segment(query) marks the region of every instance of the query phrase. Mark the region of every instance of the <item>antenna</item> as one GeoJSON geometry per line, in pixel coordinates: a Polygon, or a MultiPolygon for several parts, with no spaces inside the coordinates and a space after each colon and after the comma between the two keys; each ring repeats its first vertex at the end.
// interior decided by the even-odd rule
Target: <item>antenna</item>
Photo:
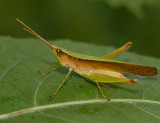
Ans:
{"type": "Polygon", "coordinates": [[[43,38],[33,30],[28,26],[18,19],[16,18],[17,21],[22,24],[25,28],[23,28],[24,30],[30,33],[38,38],[48,45],[50,48],[54,49],[54,47],[50,44],[43,38]]]}

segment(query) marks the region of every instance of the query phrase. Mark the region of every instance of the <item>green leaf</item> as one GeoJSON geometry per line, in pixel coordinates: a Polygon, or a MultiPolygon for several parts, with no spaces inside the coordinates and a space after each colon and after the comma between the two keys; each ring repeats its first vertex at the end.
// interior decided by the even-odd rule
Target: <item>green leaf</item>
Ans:
{"type": "MultiPolygon", "coordinates": [[[[25,123],[32,122],[56,122],[71,123],[87,122],[98,123],[96,122],[104,123],[108,122],[112,123],[117,122],[149,122],[147,123],[156,122],[160,122],[160,93],[159,95],[160,82],[159,75],[153,77],[149,77],[132,75],[125,75],[129,78],[136,78],[140,81],[135,85],[123,84],[109,84],[112,88],[101,87],[104,93],[107,97],[111,98],[110,102],[102,98],[95,84],[88,80],[74,73],[69,78],[56,96],[51,100],[47,97],[56,90],[66,75],[68,70],[65,68],[59,67],[55,68],[45,77],[36,72],[40,70],[43,72],[47,70],[51,65],[51,64],[56,62],[56,59],[51,50],[51,49],[42,42],[37,39],[16,39],[9,37],[0,37],[0,38],[0,115],[0,122],[21,122],[25,123]]],[[[115,48],[107,46],[100,46],[78,42],[78,43],[68,40],[58,40],[50,43],[78,53],[97,56],[101,56],[115,49],[115,48]]],[[[115,59],[124,61],[147,65],[152,65],[156,66],[158,70],[160,69],[159,64],[160,60],[130,52],[126,52],[115,59]]]]}

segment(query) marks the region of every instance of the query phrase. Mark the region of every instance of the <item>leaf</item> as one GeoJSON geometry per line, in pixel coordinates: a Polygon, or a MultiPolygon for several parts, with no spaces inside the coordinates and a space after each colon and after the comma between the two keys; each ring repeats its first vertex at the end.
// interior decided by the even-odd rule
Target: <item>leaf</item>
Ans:
{"type": "Polygon", "coordinates": [[[115,8],[123,7],[127,8],[127,9],[138,17],[138,18],[142,18],[144,13],[143,12],[143,7],[146,6],[159,6],[160,4],[158,0],[90,0],[93,1],[103,1],[111,6],[115,8]]]}
{"type": "MultiPolygon", "coordinates": [[[[102,123],[111,122],[124,122],[160,122],[160,93],[159,95],[160,82],[159,75],[153,77],[149,77],[132,75],[126,75],[127,77],[134,78],[138,78],[139,82],[135,85],[123,84],[109,84],[112,88],[102,87],[103,92],[107,97],[112,98],[110,102],[102,98],[95,84],[88,80],[74,73],[69,78],[56,96],[55,95],[51,101],[47,97],[54,92],[60,84],[67,73],[67,69],[60,67],[54,68],[46,77],[40,76],[37,70],[41,70],[43,72],[49,68],[51,64],[57,62],[50,48],[37,39],[16,39],[9,37],[0,37],[0,38],[0,115],[0,122],[38,122],[38,123],[45,122],[61,122],[66,123],[71,122],[75,123],[84,122],[90,122],[94,123],[98,122],[102,123]]],[[[79,42],[79,44],[69,40],[58,40],[50,43],[78,53],[97,56],[101,56],[115,49],[114,47],[93,45],[79,42]]],[[[159,59],[144,56],[129,52],[124,53],[116,59],[124,61],[156,66],[158,70],[160,69],[159,65],[160,61],[159,59]]]]}

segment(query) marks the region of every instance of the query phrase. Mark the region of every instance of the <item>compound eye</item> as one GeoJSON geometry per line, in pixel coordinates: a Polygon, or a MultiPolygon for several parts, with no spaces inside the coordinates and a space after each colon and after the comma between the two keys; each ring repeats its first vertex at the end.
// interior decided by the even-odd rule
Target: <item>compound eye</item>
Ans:
{"type": "Polygon", "coordinates": [[[62,55],[62,51],[59,49],[56,50],[59,57],[60,56],[62,55]]]}
{"type": "Polygon", "coordinates": [[[63,52],[59,49],[57,49],[57,52],[63,52]]]}

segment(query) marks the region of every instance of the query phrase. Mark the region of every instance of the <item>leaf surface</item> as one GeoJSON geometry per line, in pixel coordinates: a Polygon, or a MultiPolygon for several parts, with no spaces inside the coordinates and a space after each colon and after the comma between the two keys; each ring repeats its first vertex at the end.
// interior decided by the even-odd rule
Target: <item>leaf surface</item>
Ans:
{"type": "MultiPolygon", "coordinates": [[[[108,122],[112,123],[117,122],[156,122],[160,122],[160,94],[159,90],[160,86],[159,74],[153,77],[149,77],[132,75],[125,75],[129,78],[137,78],[139,82],[135,85],[123,84],[114,83],[116,84],[109,84],[112,88],[102,87],[104,94],[112,100],[108,102],[102,98],[95,84],[88,80],[74,73],[69,78],[56,96],[54,96],[52,100],[48,99],[49,95],[55,92],[67,73],[68,69],[60,67],[55,68],[45,77],[36,72],[39,70],[45,72],[52,64],[56,62],[56,59],[51,50],[51,49],[37,39],[27,38],[29,39],[16,39],[9,37],[1,37],[0,38],[0,122],[36,122],[40,123],[42,122],[75,123],[90,122],[95,123],[99,122],[104,123],[108,122]]],[[[99,46],[80,42],[76,43],[69,40],[58,40],[54,42],[50,41],[51,43],[77,53],[96,56],[101,56],[114,50],[115,48],[107,46],[99,46]]],[[[140,64],[156,66],[159,72],[160,67],[159,66],[160,60],[127,51],[115,59],[118,60],[140,64]]]]}

